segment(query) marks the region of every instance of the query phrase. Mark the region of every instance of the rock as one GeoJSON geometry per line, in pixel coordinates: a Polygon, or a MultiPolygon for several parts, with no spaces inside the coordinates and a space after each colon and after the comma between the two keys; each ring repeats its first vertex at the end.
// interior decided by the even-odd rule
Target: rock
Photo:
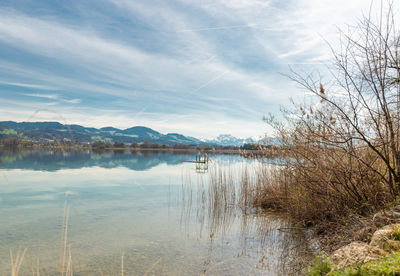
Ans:
{"type": "Polygon", "coordinates": [[[373,218],[374,225],[375,224],[377,227],[381,227],[386,225],[396,223],[400,223],[400,212],[396,211],[397,209],[398,211],[399,206],[396,206],[396,207],[388,211],[384,211],[376,213],[373,218]]]}
{"type": "Polygon", "coordinates": [[[334,252],[328,259],[331,264],[334,268],[340,269],[346,266],[360,264],[362,263],[380,259],[388,254],[383,250],[377,247],[369,245],[366,243],[360,242],[356,241],[358,242],[353,242],[345,246],[340,248],[334,252]]]}
{"type": "Polygon", "coordinates": [[[384,250],[389,251],[399,251],[400,249],[400,224],[390,224],[376,231],[372,236],[370,244],[372,246],[378,247],[384,250]]]}
{"type": "Polygon", "coordinates": [[[320,251],[321,253],[322,247],[320,243],[316,237],[315,239],[315,235],[314,230],[315,229],[309,228],[305,231],[305,236],[309,247],[314,254],[317,255],[318,255],[320,251]]]}

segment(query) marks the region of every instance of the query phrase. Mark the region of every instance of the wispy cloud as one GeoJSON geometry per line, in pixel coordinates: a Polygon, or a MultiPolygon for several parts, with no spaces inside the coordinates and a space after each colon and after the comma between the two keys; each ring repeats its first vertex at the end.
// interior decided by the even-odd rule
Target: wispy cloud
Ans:
{"type": "Polygon", "coordinates": [[[26,94],[22,94],[25,96],[37,98],[41,98],[55,100],[66,103],[75,104],[77,104],[81,102],[81,100],[79,99],[66,99],[57,94],[42,94],[34,93],[32,94],[28,93],[26,94]]]}
{"type": "Polygon", "coordinates": [[[53,94],[23,94],[23,95],[31,97],[45,98],[48,99],[59,99],[60,97],[59,95],[53,94]]]}
{"type": "Polygon", "coordinates": [[[56,105],[58,110],[73,122],[99,126],[103,124],[127,127],[137,124],[147,125],[169,132],[178,132],[182,129],[186,134],[197,135],[209,129],[211,136],[217,136],[219,132],[248,135],[258,135],[265,130],[261,117],[268,112],[278,112],[280,105],[287,105],[289,97],[301,98],[304,94],[279,73],[286,72],[288,63],[300,66],[317,65],[326,62],[330,52],[323,39],[335,41],[337,28],[346,22],[351,24],[370,5],[364,0],[347,1],[309,0],[216,0],[192,1],[188,0],[154,1],[105,0],[94,3],[68,3],[68,9],[42,1],[31,2],[33,9],[11,2],[0,4],[0,94],[3,98],[13,102],[12,108],[0,101],[0,119],[21,118],[27,114],[37,112],[39,102],[56,105]],[[24,112],[14,110],[19,102],[24,106],[24,112]],[[81,12],[86,9],[93,12],[81,12]]]}
{"type": "Polygon", "coordinates": [[[81,102],[81,100],[79,99],[63,99],[64,102],[73,104],[77,104],[81,102]]]}
{"type": "Polygon", "coordinates": [[[46,90],[56,90],[56,88],[51,87],[43,85],[36,84],[24,83],[15,82],[3,81],[0,80],[0,85],[14,86],[19,87],[35,89],[46,90]]]}
{"type": "Polygon", "coordinates": [[[250,23],[248,24],[232,26],[227,26],[213,27],[194,29],[178,30],[175,32],[179,33],[186,32],[199,32],[203,31],[222,30],[228,30],[244,28],[250,28],[255,27],[258,25],[255,23],[250,23]]]}

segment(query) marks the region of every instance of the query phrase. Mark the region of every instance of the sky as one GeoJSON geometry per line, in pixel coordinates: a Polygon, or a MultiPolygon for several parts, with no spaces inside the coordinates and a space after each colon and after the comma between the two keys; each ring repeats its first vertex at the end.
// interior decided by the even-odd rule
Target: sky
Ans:
{"type": "Polygon", "coordinates": [[[94,127],[114,126],[122,129],[134,126],[147,126],[163,133],[175,132],[201,138],[213,138],[222,133],[242,137],[270,135],[271,130],[261,118],[269,113],[279,116],[280,108],[290,106],[290,97],[296,102],[304,100],[305,93],[285,76],[291,66],[297,70],[313,70],[329,62],[330,52],[326,40],[334,46],[338,39],[338,29],[352,24],[370,9],[371,2],[366,0],[132,0],[0,0],[0,120],[29,121],[50,121],[94,127]]]}

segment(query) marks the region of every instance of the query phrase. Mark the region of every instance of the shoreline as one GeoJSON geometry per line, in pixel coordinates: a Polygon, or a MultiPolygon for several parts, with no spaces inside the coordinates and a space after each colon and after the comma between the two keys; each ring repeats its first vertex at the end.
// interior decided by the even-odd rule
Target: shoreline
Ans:
{"type": "Polygon", "coordinates": [[[269,155],[273,156],[278,154],[272,152],[272,150],[255,150],[233,149],[213,149],[191,148],[161,148],[151,147],[147,148],[133,147],[111,147],[99,148],[91,147],[91,145],[52,145],[35,144],[31,145],[20,145],[13,147],[5,146],[0,144],[0,149],[6,149],[10,150],[17,149],[43,149],[52,150],[56,149],[65,150],[89,150],[94,152],[109,151],[147,151],[170,152],[198,152],[210,154],[214,153],[237,154],[246,155],[250,156],[254,155],[258,156],[259,155],[265,156],[269,155]]]}

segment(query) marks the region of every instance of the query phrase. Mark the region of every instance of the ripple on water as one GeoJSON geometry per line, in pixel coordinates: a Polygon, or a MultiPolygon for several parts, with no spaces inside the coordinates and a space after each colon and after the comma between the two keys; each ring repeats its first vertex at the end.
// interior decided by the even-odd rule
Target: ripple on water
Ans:
{"type": "MultiPolygon", "coordinates": [[[[121,256],[123,256],[125,275],[141,275],[147,272],[157,275],[241,275],[245,274],[270,275],[296,274],[304,258],[308,257],[308,249],[302,233],[283,232],[277,229],[290,227],[290,222],[284,216],[268,213],[245,213],[230,207],[223,211],[199,204],[194,197],[189,207],[181,202],[182,188],[182,173],[189,173],[194,179],[198,177],[190,164],[179,162],[191,158],[184,154],[148,154],[145,159],[141,154],[95,154],[88,152],[75,152],[64,156],[63,162],[53,163],[55,156],[44,152],[30,152],[15,158],[9,158],[11,163],[0,168],[0,172],[10,180],[6,183],[0,183],[0,223],[0,275],[10,274],[9,248],[16,254],[18,247],[28,248],[20,275],[30,275],[31,268],[40,258],[40,266],[51,275],[57,271],[63,251],[61,240],[65,198],[69,207],[68,240],[66,244],[71,248],[73,265],[76,275],[121,275],[121,256]]],[[[235,166],[243,161],[240,156],[212,156],[214,162],[223,161],[224,166],[235,166]]]]}

